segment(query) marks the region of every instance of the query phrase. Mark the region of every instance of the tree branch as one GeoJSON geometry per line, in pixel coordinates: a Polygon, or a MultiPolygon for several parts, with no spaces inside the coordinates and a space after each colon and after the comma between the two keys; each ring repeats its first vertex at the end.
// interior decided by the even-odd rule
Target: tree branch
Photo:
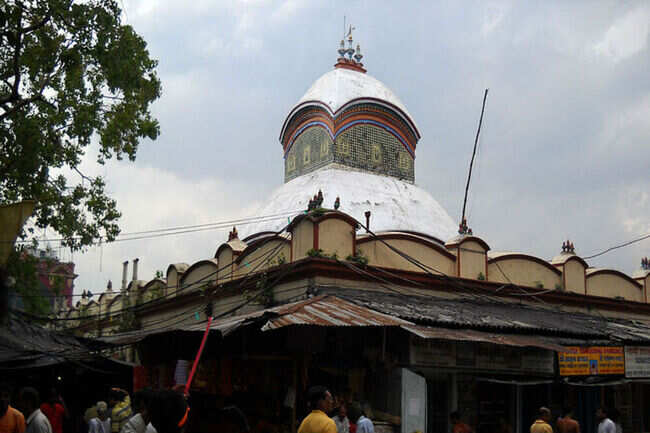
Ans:
{"type": "Polygon", "coordinates": [[[76,167],[72,168],[80,175],[83,180],[86,180],[93,183],[94,179],[85,175],[76,167]]]}
{"type": "Polygon", "coordinates": [[[41,101],[48,104],[54,108],[58,108],[54,104],[47,100],[43,97],[43,93],[45,89],[49,84],[54,76],[58,73],[58,68],[55,67],[57,70],[53,72],[45,78],[39,89],[38,93],[28,98],[24,99],[19,99],[17,103],[9,109],[5,109],[5,112],[0,115],[0,120],[4,119],[21,108],[27,105],[40,100],[41,101]]]}

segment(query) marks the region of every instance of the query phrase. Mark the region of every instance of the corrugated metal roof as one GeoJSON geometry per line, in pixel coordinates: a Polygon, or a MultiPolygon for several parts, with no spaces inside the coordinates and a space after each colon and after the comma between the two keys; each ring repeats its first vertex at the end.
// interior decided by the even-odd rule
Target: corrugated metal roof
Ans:
{"type": "Polygon", "coordinates": [[[285,326],[294,325],[339,326],[397,326],[411,324],[408,321],[360,306],[356,304],[334,296],[320,296],[290,307],[275,310],[279,317],[270,318],[262,327],[263,331],[281,328],[285,326]]]}
{"type": "MultiPolygon", "coordinates": [[[[244,326],[255,326],[264,331],[295,325],[308,326],[356,327],[361,326],[399,326],[424,338],[434,338],[489,342],[495,344],[544,347],[550,350],[565,350],[561,345],[620,344],[650,344],[650,323],[566,311],[562,311],[556,306],[536,306],[494,299],[484,296],[480,298],[449,299],[373,291],[334,288],[322,288],[320,296],[253,312],[247,314],[214,320],[211,328],[225,336],[244,326]]],[[[146,330],[104,338],[104,341],[127,344],[139,341],[150,335],[178,331],[203,332],[206,325],[205,321],[188,325],[178,325],[173,328],[146,330]]]]}
{"type": "Polygon", "coordinates": [[[414,326],[404,325],[402,328],[422,338],[429,339],[437,339],[461,341],[469,341],[521,347],[536,347],[556,351],[561,351],[568,352],[568,348],[553,342],[548,338],[532,336],[509,335],[483,332],[465,329],[464,330],[419,326],[414,326]]]}
{"type": "Polygon", "coordinates": [[[484,296],[459,299],[448,299],[372,291],[341,289],[323,289],[322,292],[334,295],[371,309],[422,325],[433,325],[446,328],[456,328],[505,331],[520,333],[573,337],[584,339],[605,339],[614,342],[650,342],[650,323],[588,314],[572,311],[563,311],[556,305],[532,305],[495,299],[484,296]]]}

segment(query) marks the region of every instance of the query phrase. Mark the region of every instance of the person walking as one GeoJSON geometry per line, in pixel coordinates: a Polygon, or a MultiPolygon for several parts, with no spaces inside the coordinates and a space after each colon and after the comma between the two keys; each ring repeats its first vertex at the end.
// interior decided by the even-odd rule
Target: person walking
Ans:
{"type": "Polygon", "coordinates": [[[599,422],[598,427],[598,433],[616,433],[616,427],[614,423],[608,416],[608,410],[604,407],[600,407],[596,412],[596,417],[599,422]]]}
{"type": "Polygon", "coordinates": [[[336,423],[327,415],[332,409],[333,403],[333,399],[329,390],[323,386],[314,386],[309,389],[307,396],[309,405],[312,410],[310,414],[303,420],[298,429],[298,433],[337,433],[336,423]]]}
{"type": "Polygon", "coordinates": [[[53,430],[48,418],[44,415],[39,407],[40,400],[40,396],[37,390],[31,387],[24,387],[19,394],[19,402],[25,416],[27,416],[25,433],[53,433],[53,430]]]}
{"type": "Polygon", "coordinates": [[[111,433],[111,420],[108,416],[108,407],[107,403],[103,401],[100,401],[95,405],[95,409],[97,416],[93,417],[88,420],[88,433],[111,433]]]}
{"type": "Polygon", "coordinates": [[[338,407],[336,411],[336,415],[332,417],[336,425],[338,433],[350,433],[350,422],[347,416],[347,407],[345,402],[341,402],[338,407]]]}
{"type": "Polygon", "coordinates": [[[573,417],[573,409],[568,407],[563,410],[563,416],[557,420],[557,425],[558,433],[580,433],[580,427],[578,422],[573,417]]]}
{"type": "Polygon", "coordinates": [[[132,414],[130,397],[127,391],[119,388],[111,388],[109,395],[109,404],[111,408],[110,416],[111,420],[111,433],[120,433],[122,428],[128,421],[132,414]]]}
{"type": "Polygon", "coordinates": [[[121,429],[121,433],[155,433],[155,430],[151,424],[149,416],[150,414],[149,409],[151,402],[152,392],[148,390],[142,390],[135,393],[133,399],[133,408],[136,412],[126,423],[121,429]]]}
{"type": "Polygon", "coordinates": [[[24,416],[21,412],[10,405],[11,389],[8,384],[0,384],[0,433],[24,433],[26,428],[24,416]]]}
{"type": "Polygon", "coordinates": [[[550,425],[551,416],[551,412],[548,408],[544,407],[540,407],[537,418],[530,428],[530,433],[553,433],[553,429],[550,425]]]}
{"type": "Polygon", "coordinates": [[[44,402],[40,407],[41,412],[47,417],[51,425],[53,433],[63,433],[63,419],[68,417],[68,412],[63,400],[55,388],[51,388],[49,393],[47,402],[44,402]]]}
{"type": "Polygon", "coordinates": [[[356,433],[374,433],[374,426],[371,420],[366,416],[361,407],[361,405],[355,402],[350,405],[349,412],[350,421],[356,425],[356,433]]]}

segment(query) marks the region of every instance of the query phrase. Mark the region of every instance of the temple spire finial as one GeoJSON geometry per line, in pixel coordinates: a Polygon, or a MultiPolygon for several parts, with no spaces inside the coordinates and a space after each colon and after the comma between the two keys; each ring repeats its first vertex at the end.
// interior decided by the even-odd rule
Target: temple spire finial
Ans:
{"type": "Polygon", "coordinates": [[[343,37],[340,42],[339,47],[337,51],[339,56],[335,67],[340,68],[349,69],[364,73],[366,72],[361,61],[362,57],[360,45],[357,43],[355,51],[353,35],[352,34],[356,28],[354,26],[350,25],[346,28],[345,16],[344,18],[344,32],[343,37]],[[346,40],[348,44],[346,49],[346,40]]]}

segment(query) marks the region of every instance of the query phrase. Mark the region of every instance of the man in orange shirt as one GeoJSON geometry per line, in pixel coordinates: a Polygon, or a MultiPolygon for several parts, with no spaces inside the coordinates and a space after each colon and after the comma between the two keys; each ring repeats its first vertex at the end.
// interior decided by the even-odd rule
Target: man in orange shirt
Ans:
{"type": "Polygon", "coordinates": [[[580,429],[579,424],[573,417],[573,410],[570,408],[565,408],[563,412],[563,417],[559,418],[557,422],[557,428],[559,433],[580,433],[580,429]]]}
{"type": "Polygon", "coordinates": [[[308,401],[312,411],[302,422],[297,433],[337,433],[337,429],[334,420],[327,415],[333,409],[333,399],[331,393],[324,386],[314,386],[308,390],[308,401]]]}
{"type": "Polygon", "coordinates": [[[551,418],[551,413],[549,409],[545,407],[541,407],[539,410],[538,415],[536,420],[530,428],[530,433],[553,433],[553,430],[549,423],[551,418]]]}
{"type": "Polygon", "coordinates": [[[467,424],[462,422],[460,418],[460,413],[457,411],[455,411],[450,414],[450,420],[452,424],[452,433],[474,433],[474,430],[467,424]]]}
{"type": "Polygon", "coordinates": [[[8,385],[4,384],[0,384],[0,433],[24,433],[26,426],[24,417],[21,412],[10,406],[9,402],[10,402],[11,391],[8,385]]]}

